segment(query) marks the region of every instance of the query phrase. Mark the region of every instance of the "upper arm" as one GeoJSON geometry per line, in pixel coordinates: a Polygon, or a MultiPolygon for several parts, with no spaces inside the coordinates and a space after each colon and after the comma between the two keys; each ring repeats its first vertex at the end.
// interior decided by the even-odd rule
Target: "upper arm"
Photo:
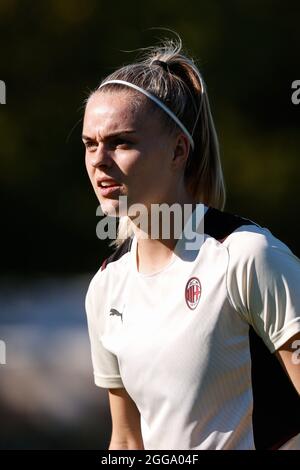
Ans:
{"type": "Polygon", "coordinates": [[[112,420],[112,435],[109,450],[114,449],[144,449],[141,431],[140,418],[140,414],[135,403],[128,394],[125,388],[111,388],[109,391],[109,401],[112,420]]]}
{"type": "Polygon", "coordinates": [[[107,349],[103,343],[103,337],[105,330],[109,310],[106,306],[106,304],[103,299],[103,295],[99,295],[99,292],[105,292],[105,282],[103,277],[103,273],[98,272],[90,283],[86,296],[85,303],[87,318],[87,323],[89,335],[92,361],[93,367],[95,384],[100,387],[109,388],[123,387],[123,384],[119,368],[118,360],[115,354],[111,350],[107,349]]]}
{"type": "Polygon", "coordinates": [[[300,331],[291,338],[282,346],[276,351],[276,355],[289,377],[300,396],[300,331]]]}
{"type": "Polygon", "coordinates": [[[300,331],[300,292],[299,288],[300,276],[300,261],[285,244],[266,231],[262,233],[251,233],[246,231],[234,235],[229,250],[229,258],[227,282],[229,295],[232,305],[253,328],[262,339],[271,352],[278,350],[291,338],[300,331]]]}

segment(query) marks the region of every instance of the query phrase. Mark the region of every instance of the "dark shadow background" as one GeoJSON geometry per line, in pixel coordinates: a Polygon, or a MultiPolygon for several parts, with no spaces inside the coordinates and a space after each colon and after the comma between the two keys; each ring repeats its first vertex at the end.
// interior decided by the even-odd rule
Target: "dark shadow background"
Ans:
{"type": "Polygon", "coordinates": [[[173,29],[181,36],[186,49],[197,61],[206,82],[220,142],[227,192],[226,210],[251,219],[268,228],[299,256],[300,250],[298,213],[299,195],[300,106],[291,103],[292,81],[300,79],[299,60],[299,1],[293,0],[287,2],[250,0],[206,1],[192,0],[184,4],[178,0],[121,2],[55,0],[34,1],[0,0],[0,79],[6,82],[8,104],[0,106],[0,138],[1,236],[0,337],[7,345],[7,365],[0,365],[0,448],[106,448],[110,431],[106,392],[93,386],[84,308],[84,297],[90,279],[110,250],[106,244],[95,237],[97,203],[85,171],[83,146],[80,138],[84,99],[103,77],[119,66],[134,60],[136,54],[121,52],[149,46],[172,34],[148,29],[161,26],[173,29]]]}

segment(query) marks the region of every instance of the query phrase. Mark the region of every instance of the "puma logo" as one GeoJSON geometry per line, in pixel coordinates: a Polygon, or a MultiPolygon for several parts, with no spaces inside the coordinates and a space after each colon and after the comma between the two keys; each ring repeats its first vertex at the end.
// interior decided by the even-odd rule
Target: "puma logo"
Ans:
{"type": "Polygon", "coordinates": [[[112,308],[110,310],[110,316],[113,315],[120,316],[122,321],[123,321],[123,317],[122,316],[123,314],[116,309],[112,308]]]}

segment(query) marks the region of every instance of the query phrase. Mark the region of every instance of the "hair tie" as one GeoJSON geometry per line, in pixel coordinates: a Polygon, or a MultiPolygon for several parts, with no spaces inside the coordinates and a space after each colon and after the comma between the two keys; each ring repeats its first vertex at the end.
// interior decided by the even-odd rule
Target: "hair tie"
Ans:
{"type": "Polygon", "coordinates": [[[157,65],[163,68],[166,72],[170,72],[170,70],[169,65],[165,62],[158,59],[157,59],[153,61],[151,65],[157,65]]]}

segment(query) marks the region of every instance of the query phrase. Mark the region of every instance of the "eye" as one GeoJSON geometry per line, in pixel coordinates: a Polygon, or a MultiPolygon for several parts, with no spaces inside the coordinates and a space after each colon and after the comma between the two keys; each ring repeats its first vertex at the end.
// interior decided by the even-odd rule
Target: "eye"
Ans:
{"type": "Polygon", "coordinates": [[[112,143],[113,146],[116,147],[121,147],[123,148],[128,147],[133,144],[132,143],[132,142],[123,138],[116,138],[112,143]]]}
{"type": "Polygon", "coordinates": [[[97,148],[97,144],[95,142],[91,141],[86,141],[85,143],[84,141],[85,148],[90,151],[95,150],[97,148]]]}

